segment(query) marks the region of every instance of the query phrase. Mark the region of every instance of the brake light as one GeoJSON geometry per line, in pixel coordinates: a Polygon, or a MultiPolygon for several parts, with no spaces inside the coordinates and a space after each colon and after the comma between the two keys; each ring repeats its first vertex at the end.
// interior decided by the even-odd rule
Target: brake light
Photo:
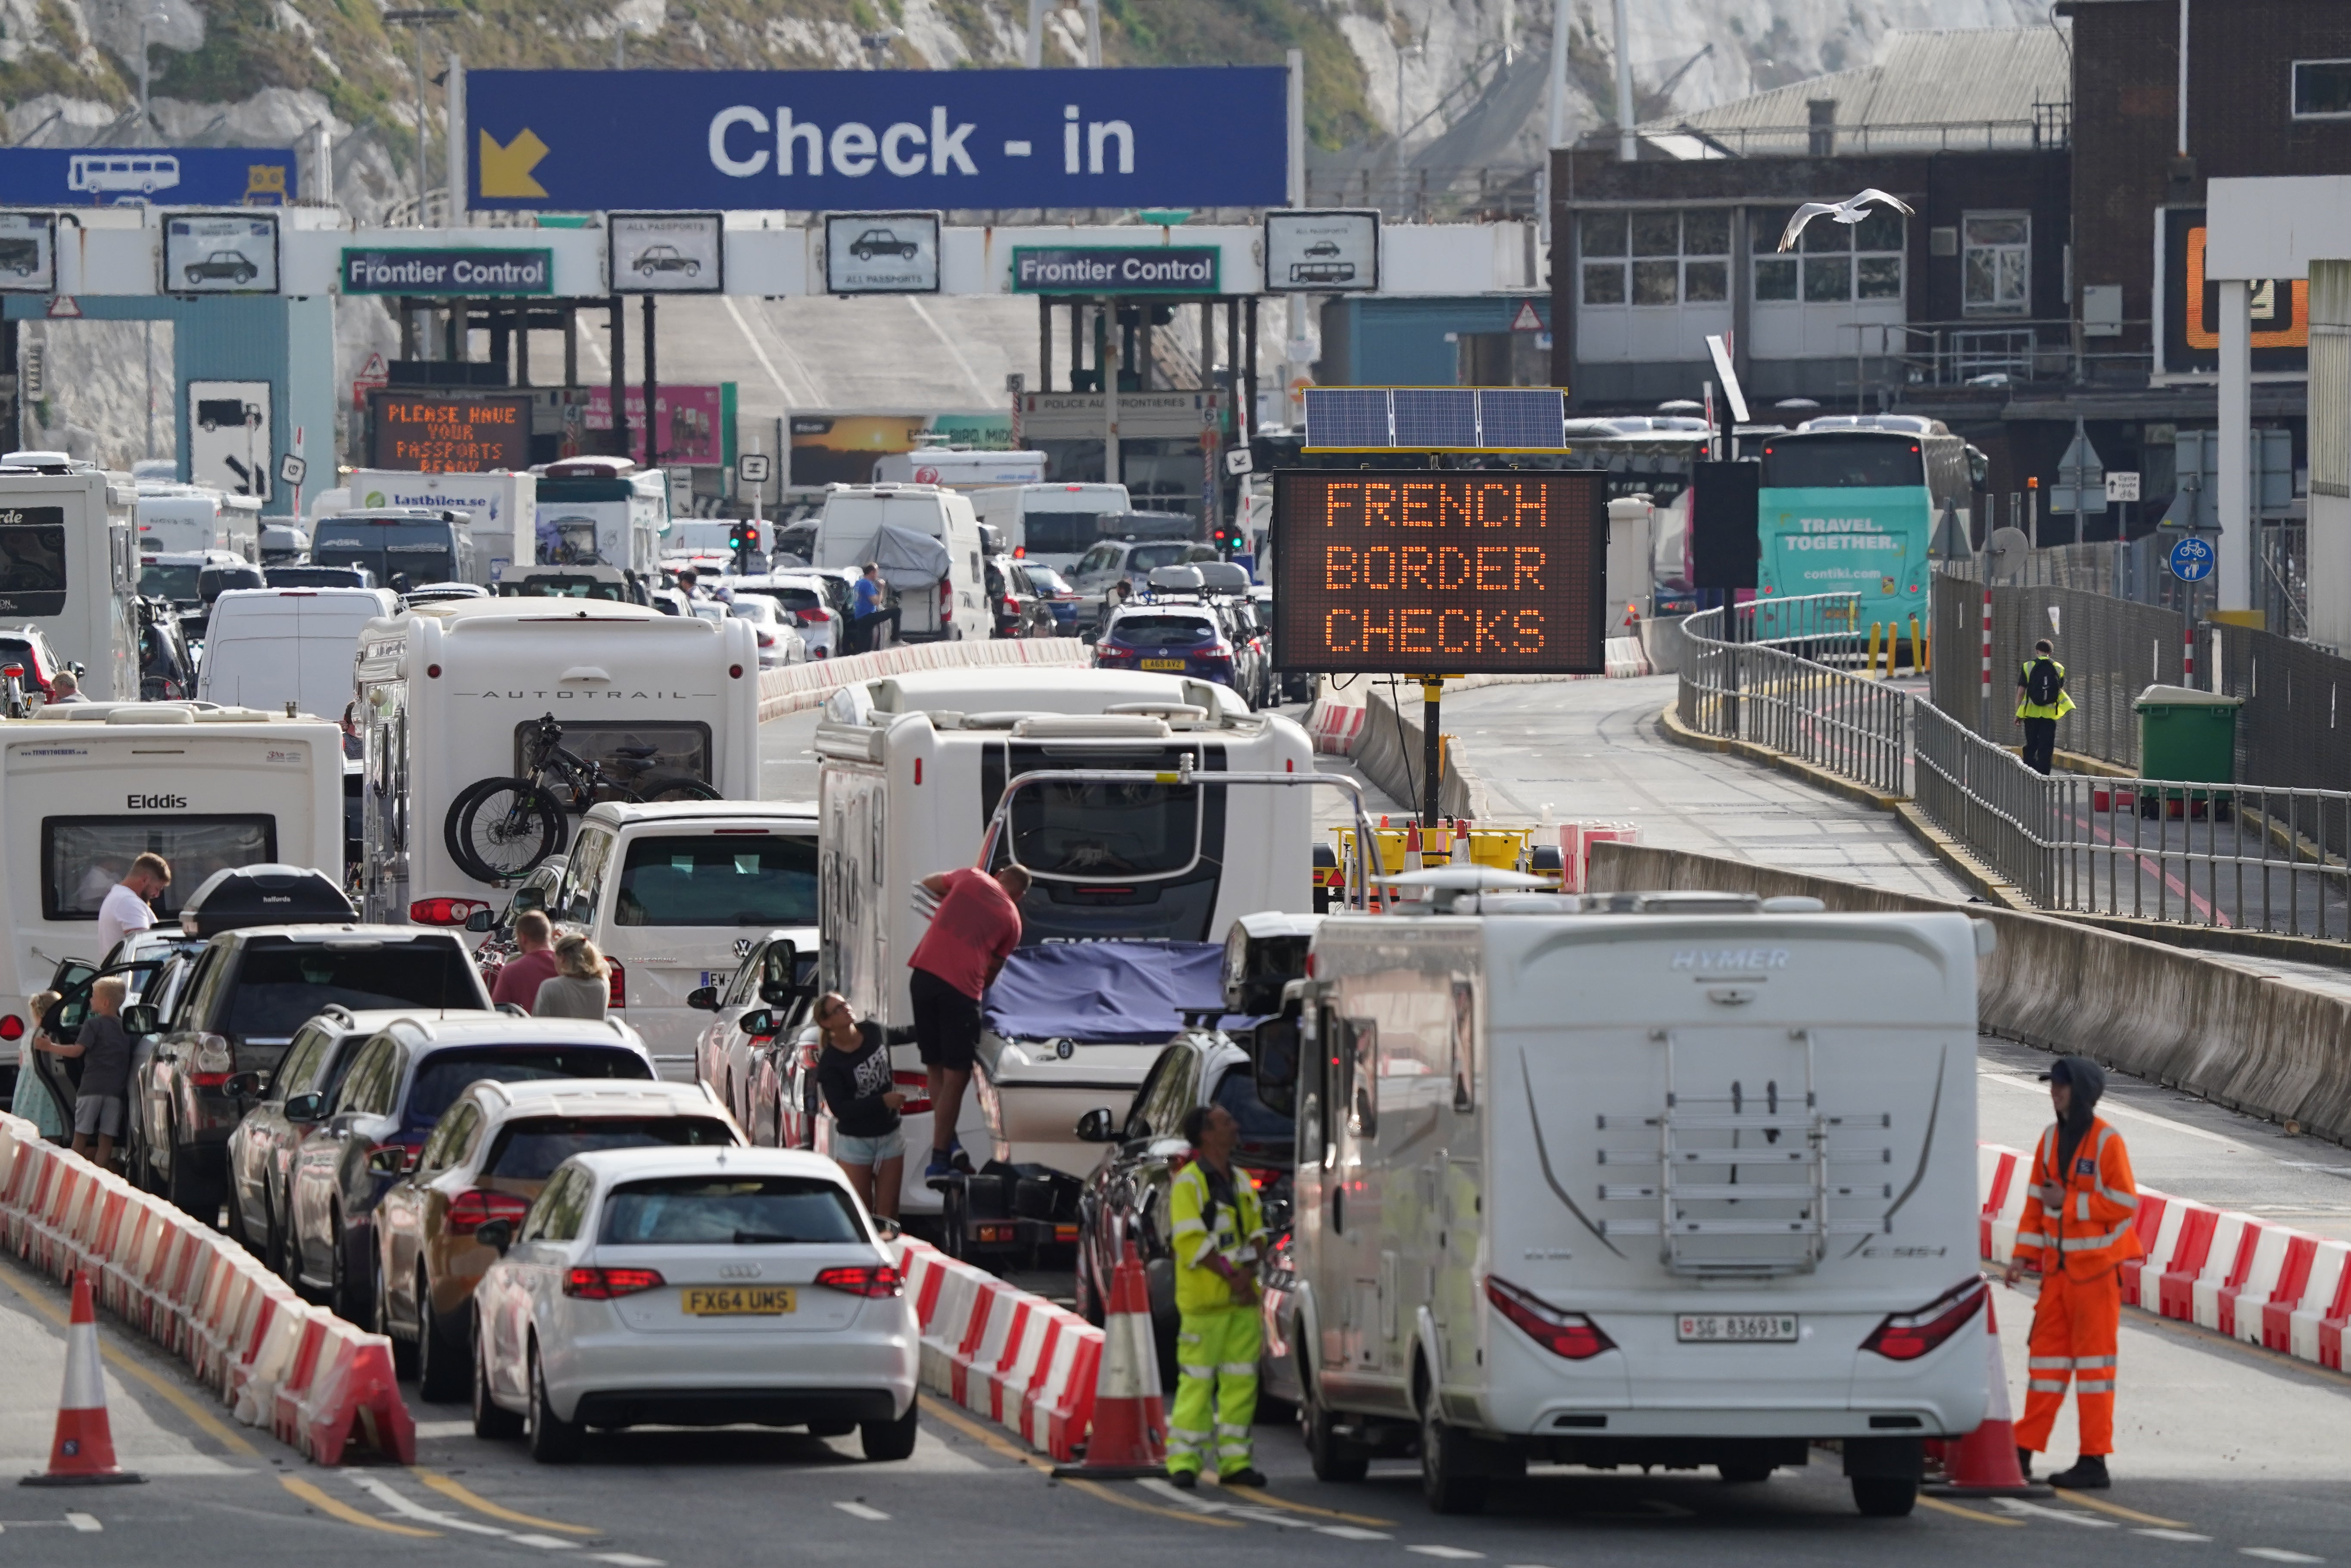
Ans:
{"type": "Polygon", "coordinates": [[[1503,1315],[1543,1348],[1569,1360],[1583,1360],[1614,1347],[1614,1343],[1583,1314],[1559,1312],[1520,1289],[1489,1275],[1484,1283],[1488,1299],[1503,1315]]]}
{"type": "Polygon", "coordinates": [[[609,1008],[618,1009],[626,1006],[625,970],[621,962],[608,959],[609,1008]]]}
{"type": "Polygon", "coordinates": [[[586,1300],[612,1300],[662,1287],[666,1282],[660,1272],[653,1269],[575,1267],[569,1270],[562,1287],[564,1295],[586,1300]]]}
{"type": "Polygon", "coordinates": [[[14,1043],[23,1037],[26,1028],[25,1021],[12,1013],[0,1018],[0,1041],[14,1043]]]}
{"type": "Polygon", "coordinates": [[[24,678],[25,670],[21,665],[10,665],[0,668],[0,676],[10,678],[20,679],[24,678]]]}
{"type": "Polygon", "coordinates": [[[477,911],[489,909],[490,905],[483,901],[444,898],[431,898],[412,902],[409,908],[409,918],[412,923],[434,926],[462,926],[477,911]]]}
{"type": "Polygon", "coordinates": [[[529,1208],[529,1200],[516,1194],[469,1189],[452,1200],[444,1218],[445,1229],[452,1235],[473,1235],[484,1222],[501,1219],[519,1222],[529,1208]]]}
{"type": "Polygon", "coordinates": [[[815,1276],[816,1284],[865,1298],[894,1297],[903,1293],[904,1282],[898,1269],[889,1265],[857,1265],[827,1268],[819,1271],[815,1276]]]}
{"type": "Polygon", "coordinates": [[[754,629],[758,645],[763,648],[774,647],[777,639],[773,634],[764,629],[754,629]]]}
{"type": "Polygon", "coordinates": [[[1861,1347],[1898,1362],[1919,1358],[1947,1341],[1973,1317],[1988,1298],[1987,1286],[1980,1277],[1964,1282],[1924,1308],[1912,1313],[1888,1315],[1864,1341],[1861,1347]]]}
{"type": "Polygon", "coordinates": [[[928,1096],[928,1076],[924,1071],[894,1071],[893,1076],[893,1085],[909,1096],[900,1107],[901,1116],[930,1113],[934,1106],[928,1096]]]}
{"type": "Polygon", "coordinates": [[[832,618],[831,612],[821,607],[799,612],[805,624],[822,624],[830,622],[832,618]]]}

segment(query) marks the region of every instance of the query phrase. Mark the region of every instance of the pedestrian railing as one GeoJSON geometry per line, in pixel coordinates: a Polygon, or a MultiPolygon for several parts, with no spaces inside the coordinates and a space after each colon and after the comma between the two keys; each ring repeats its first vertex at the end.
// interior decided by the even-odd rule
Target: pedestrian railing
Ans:
{"type": "Polygon", "coordinates": [[[1906,794],[1910,693],[1833,666],[1828,660],[1853,658],[1861,646],[1856,596],[1832,595],[1740,605],[1729,624],[1738,640],[1725,639],[1723,609],[1698,612],[1680,622],[1686,648],[1681,666],[1678,716],[1685,726],[1700,733],[1762,744],[1886,794],[1906,794]]]}

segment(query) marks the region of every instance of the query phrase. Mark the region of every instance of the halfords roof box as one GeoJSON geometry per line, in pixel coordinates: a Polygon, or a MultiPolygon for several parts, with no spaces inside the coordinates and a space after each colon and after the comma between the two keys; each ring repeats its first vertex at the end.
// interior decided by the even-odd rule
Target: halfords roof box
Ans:
{"type": "Polygon", "coordinates": [[[181,909],[182,930],[188,935],[208,938],[225,931],[259,926],[357,921],[357,909],[334,882],[317,869],[284,864],[261,864],[219,870],[208,877],[181,909]]]}

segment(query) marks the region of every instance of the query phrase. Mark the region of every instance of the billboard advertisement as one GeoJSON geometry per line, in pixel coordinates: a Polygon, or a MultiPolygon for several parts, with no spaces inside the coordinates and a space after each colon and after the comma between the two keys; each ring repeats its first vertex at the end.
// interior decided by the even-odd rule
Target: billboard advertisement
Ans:
{"type": "Polygon", "coordinates": [[[1286,200],[1286,72],[1280,67],[1187,67],[1083,70],[821,71],[478,70],[467,73],[466,116],[475,131],[469,204],[475,209],[580,211],[701,208],[806,211],[1274,206],[1286,200]]]}
{"type": "Polygon", "coordinates": [[[797,413],[789,417],[789,462],[786,482],[795,488],[811,488],[831,483],[872,483],[877,460],[929,446],[955,446],[981,451],[1006,451],[1013,445],[1009,410],[944,413],[896,412],[797,413]]]}
{"type": "Polygon", "coordinates": [[[1275,474],[1276,661],[1283,670],[1431,673],[1601,673],[1604,668],[1606,524],[1604,474],[1594,472],[1358,472],[1283,471],[1275,474]]]}
{"type": "Polygon", "coordinates": [[[70,206],[129,204],[228,206],[287,204],[298,196],[296,153],[290,149],[235,148],[0,148],[0,188],[13,204],[70,206]]]}
{"type": "MultiPolygon", "coordinates": [[[[658,432],[661,465],[716,466],[731,461],[732,430],[736,384],[655,384],[656,405],[664,423],[658,432]]],[[[643,447],[643,391],[642,384],[631,384],[624,392],[632,454],[642,461],[643,447]]],[[[612,428],[610,387],[597,384],[589,389],[585,428],[592,431],[608,431],[612,428]]]]}

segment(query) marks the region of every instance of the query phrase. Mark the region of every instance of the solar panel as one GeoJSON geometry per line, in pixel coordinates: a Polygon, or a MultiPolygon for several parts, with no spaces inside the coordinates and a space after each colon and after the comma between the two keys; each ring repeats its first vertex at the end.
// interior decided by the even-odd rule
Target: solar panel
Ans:
{"type": "Polygon", "coordinates": [[[1554,450],[1563,446],[1564,395],[1556,388],[1484,389],[1478,393],[1480,427],[1479,445],[1488,449],[1528,449],[1554,450]]]}
{"type": "Polygon", "coordinates": [[[1386,448],[1393,445],[1389,418],[1389,396],[1387,389],[1337,389],[1308,388],[1304,395],[1308,448],[1343,449],[1386,448]]]}
{"type": "Polygon", "coordinates": [[[1477,408],[1479,394],[1474,389],[1397,388],[1391,390],[1395,446],[1405,449],[1466,449],[1479,447],[1477,408]]]}

